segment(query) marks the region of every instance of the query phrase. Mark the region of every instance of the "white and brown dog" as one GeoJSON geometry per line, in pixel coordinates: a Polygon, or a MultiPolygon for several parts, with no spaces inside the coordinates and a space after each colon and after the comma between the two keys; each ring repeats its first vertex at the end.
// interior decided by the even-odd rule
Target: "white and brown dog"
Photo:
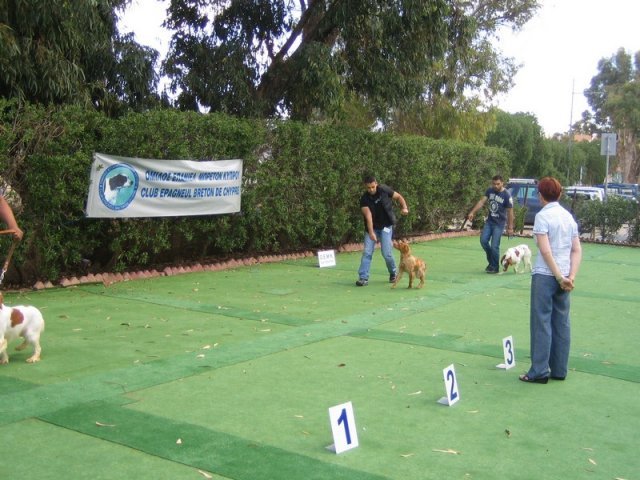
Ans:
{"type": "Polygon", "coordinates": [[[510,266],[514,266],[514,273],[519,273],[518,265],[524,264],[521,270],[522,272],[528,268],[530,272],[532,270],[531,259],[531,250],[525,243],[520,245],[507,249],[501,260],[501,265],[503,266],[503,270],[505,273],[510,266]]]}
{"type": "Polygon", "coordinates": [[[8,343],[17,338],[22,337],[23,341],[15,350],[22,350],[31,344],[34,348],[34,354],[26,360],[29,363],[39,362],[41,353],[40,336],[44,328],[44,320],[40,311],[35,306],[20,306],[12,307],[4,305],[2,293],[0,291],[0,364],[5,364],[9,362],[7,351],[8,343]]]}

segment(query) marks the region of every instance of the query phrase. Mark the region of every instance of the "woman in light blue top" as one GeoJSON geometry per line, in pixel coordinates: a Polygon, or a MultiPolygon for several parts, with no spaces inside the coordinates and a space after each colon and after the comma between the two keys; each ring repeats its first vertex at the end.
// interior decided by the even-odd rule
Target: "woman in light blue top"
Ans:
{"type": "Polygon", "coordinates": [[[554,177],[544,177],[538,184],[538,192],[543,209],[535,216],[533,231],[539,251],[532,272],[530,310],[530,332],[531,366],[527,373],[518,377],[525,382],[546,384],[549,378],[563,381],[567,375],[570,344],[570,293],[574,288],[574,283],[581,261],[582,254],[577,224],[569,212],[558,203],[562,190],[560,183],[554,177]]]}

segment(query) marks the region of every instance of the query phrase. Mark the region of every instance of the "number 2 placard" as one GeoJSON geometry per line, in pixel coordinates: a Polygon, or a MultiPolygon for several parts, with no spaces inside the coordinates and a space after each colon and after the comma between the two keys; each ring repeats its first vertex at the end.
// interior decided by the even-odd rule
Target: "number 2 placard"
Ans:
{"type": "Polygon", "coordinates": [[[358,447],[358,439],[354,416],[352,403],[348,402],[343,404],[329,408],[329,415],[334,442],[335,452],[337,454],[358,447]]]}
{"type": "Polygon", "coordinates": [[[440,399],[438,402],[450,406],[454,404],[460,399],[460,395],[456,376],[454,366],[453,364],[452,364],[443,370],[443,374],[446,392],[447,396],[440,399]]]}

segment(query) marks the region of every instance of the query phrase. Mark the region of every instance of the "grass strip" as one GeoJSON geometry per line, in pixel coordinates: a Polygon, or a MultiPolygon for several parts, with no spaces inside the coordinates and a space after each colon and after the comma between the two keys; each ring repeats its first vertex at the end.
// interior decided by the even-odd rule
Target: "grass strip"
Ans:
{"type": "MultiPolygon", "coordinates": [[[[280,478],[286,479],[303,478],[307,480],[377,480],[385,477],[348,468],[335,463],[326,462],[225,433],[198,426],[127,409],[113,402],[103,402],[97,401],[64,409],[41,416],[42,420],[58,426],[141,451],[145,453],[237,480],[256,480],[280,478]]],[[[327,456],[334,455],[327,451],[327,456]]],[[[319,444],[318,449],[325,448],[319,444]]]]}

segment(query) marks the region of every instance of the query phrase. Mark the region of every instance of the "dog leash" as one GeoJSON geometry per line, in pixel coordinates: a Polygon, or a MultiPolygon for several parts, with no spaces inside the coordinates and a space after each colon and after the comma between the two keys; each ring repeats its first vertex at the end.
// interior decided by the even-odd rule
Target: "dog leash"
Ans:
{"type": "MultiPolygon", "coordinates": [[[[2,269],[0,273],[0,286],[2,283],[5,275],[8,269],[12,256],[17,245],[20,241],[20,239],[14,237],[13,241],[11,245],[2,269]]],[[[9,234],[13,234],[16,232],[10,229],[8,230],[0,230],[0,235],[9,234]]]]}

